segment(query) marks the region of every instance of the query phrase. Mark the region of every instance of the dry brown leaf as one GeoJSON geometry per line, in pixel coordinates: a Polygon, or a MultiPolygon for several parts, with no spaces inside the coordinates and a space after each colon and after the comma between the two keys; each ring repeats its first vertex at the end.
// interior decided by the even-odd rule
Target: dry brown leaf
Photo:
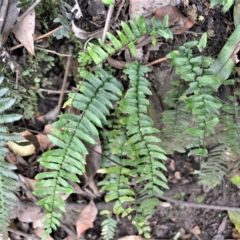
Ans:
{"type": "Polygon", "coordinates": [[[52,129],[52,125],[50,124],[46,124],[48,125],[45,125],[43,132],[43,133],[48,134],[52,134],[51,129],[52,129]]]}
{"type": "Polygon", "coordinates": [[[130,0],[129,13],[131,19],[133,19],[134,18],[136,14],[142,16],[148,16],[156,10],[157,8],[168,5],[173,5],[173,6],[177,5],[182,1],[178,0],[130,0]]]}
{"type": "Polygon", "coordinates": [[[22,43],[25,48],[33,55],[35,55],[34,48],[34,39],[35,21],[35,10],[33,9],[22,21],[17,23],[14,27],[13,32],[18,40],[22,43]]]}
{"type": "MultiPolygon", "coordinates": [[[[42,238],[45,232],[44,228],[36,228],[35,230],[34,228],[34,232],[38,237],[42,238]]],[[[47,240],[55,240],[50,236],[46,237],[48,238],[44,238],[47,240]]]]}
{"type": "Polygon", "coordinates": [[[72,30],[77,38],[84,40],[91,38],[97,38],[102,37],[103,29],[98,30],[94,32],[87,32],[79,28],[75,25],[74,21],[72,21],[72,30]]]}
{"type": "Polygon", "coordinates": [[[173,33],[174,34],[176,35],[181,34],[185,32],[191,28],[195,23],[194,21],[184,16],[176,7],[172,6],[164,6],[159,8],[155,11],[154,16],[157,17],[161,22],[166,14],[167,15],[169,16],[169,26],[170,26],[173,33]]]}
{"type": "Polygon", "coordinates": [[[197,226],[195,226],[191,229],[191,233],[193,233],[195,235],[200,235],[201,233],[200,227],[196,225],[197,226]]]}
{"type": "Polygon", "coordinates": [[[40,146],[40,150],[43,152],[47,150],[47,151],[51,149],[54,145],[49,139],[47,135],[40,133],[36,135],[38,141],[40,146]]]}
{"type": "Polygon", "coordinates": [[[34,190],[34,186],[37,182],[37,180],[28,178],[23,176],[19,174],[18,177],[19,175],[20,180],[24,183],[28,190],[32,191],[34,190]]]}
{"type": "Polygon", "coordinates": [[[98,213],[98,210],[95,205],[93,201],[91,200],[89,204],[85,207],[79,215],[77,220],[76,222],[76,226],[77,236],[78,238],[88,229],[93,227],[93,223],[95,220],[98,213]]]}
{"type": "Polygon", "coordinates": [[[16,156],[11,152],[7,152],[6,157],[7,162],[8,162],[16,166],[18,165],[18,162],[16,156]]]}
{"type": "Polygon", "coordinates": [[[40,207],[34,206],[36,207],[29,207],[23,211],[19,210],[17,213],[17,216],[20,221],[25,222],[32,222],[40,219],[44,216],[44,212],[42,211],[40,207]]]}

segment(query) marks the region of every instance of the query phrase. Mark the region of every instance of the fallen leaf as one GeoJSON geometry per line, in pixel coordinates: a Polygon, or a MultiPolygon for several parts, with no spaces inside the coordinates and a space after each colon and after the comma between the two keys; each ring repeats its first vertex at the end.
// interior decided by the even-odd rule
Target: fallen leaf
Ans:
{"type": "Polygon", "coordinates": [[[72,7],[71,11],[75,16],[76,19],[81,19],[79,18],[83,17],[83,15],[80,7],[77,1],[74,1],[77,3],[72,7]]]}
{"type": "Polygon", "coordinates": [[[77,38],[84,40],[91,38],[97,38],[102,37],[103,29],[98,30],[94,32],[87,32],[79,28],[75,25],[74,21],[72,21],[72,30],[77,38]]]}
{"type": "Polygon", "coordinates": [[[173,34],[178,35],[183,33],[190,29],[195,23],[194,21],[184,16],[176,7],[172,6],[168,5],[170,6],[164,6],[159,8],[155,11],[154,16],[158,18],[162,22],[166,14],[167,15],[169,16],[169,26],[170,26],[173,33],[173,34]]]}
{"type": "Polygon", "coordinates": [[[23,222],[29,223],[42,218],[44,216],[44,212],[42,211],[40,207],[34,206],[36,207],[29,207],[25,209],[23,210],[25,211],[19,210],[18,209],[17,215],[18,219],[23,222]]]}
{"type": "Polygon", "coordinates": [[[35,148],[33,144],[32,144],[25,146],[18,145],[21,144],[28,143],[27,139],[22,141],[18,141],[19,144],[16,143],[12,141],[8,141],[6,144],[11,151],[16,155],[21,156],[29,156],[35,153],[35,148]]]}
{"type": "Polygon", "coordinates": [[[25,48],[33,55],[35,55],[34,48],[34,39],[35,21],[35,10],[33,9],[22,21],[17,23],[14,27],[13,32],[18,40],[22,43],[25,48]]]}
{"type": "Polygon", "coordinates": [[[201,234],[201,230],[200,230],[199,226],[195,225],[197,226],[195,226],[191,229],[191,233],[193,233],[195,235],[200,235],[201,234]]]}
{"type": "MultiPolygon", "coordinates": [[[[38,237],[42,238],[45,232],[44,228],[36,228],[35,230],[34,228],[34,232],[38,237]]],[[[50,236],[49,236],[44,239],[46,240],[55,240],[50,236]]]]}
{"type": "Polygon", "coordinates": [[[36,135],[36,137],[39,143],[40,147],[39,149],[43,152],[47,151],[45,150],[49,151],[54,145],[49,139],[47,135],[40,133],[36,135]]]}
{"type": "Polygon", "coordinates": [[[18,141],[14,142],[12,141],[8,141],[6,144],[8,147],[15,155],[24,157],[25,156],[29,156],[37,152],[40,146],[38,142],[38,141],[37,137],[28,131],[25,131],[17,134],[25,138],[27,140],[18,141]]]}
{"type": "Polygon", "coordinates": [[[92,228],[93,228],[93,223],[95,220],[98,213],[98,211],[93,201],[91,200],[89,204],[85,207],[79,215],[77,221],[76,220],[76,225],[77,237],[79,238],[87,229],[92,228]]]}
{"type": "Polygon", "coordinates": [[[37,180],[28,178],[29,177],[25,177],[19,174],[18,177],[19,175],[20,180],[24,183],[28,190],[30,190],[32,192],[34,190],[34,186],[37,182],[37,180]]]}
{"type": "Polygon", "coordinates": [[[178,180],[182,179],[181,178],[181,173],[178,171],[177,171],[174,173],[174,177],[178,180]]]}
{"type": "Polygon", "coordinates": [[[153,13],[157,8],[168,5],[172,5],[174,6],[179,4],[182,2],[179,0],[130,0],[129,11],[129,15],[132,20],[135,16],[136,15],[145,16],[149,16],[149,14],[153,13]]]}

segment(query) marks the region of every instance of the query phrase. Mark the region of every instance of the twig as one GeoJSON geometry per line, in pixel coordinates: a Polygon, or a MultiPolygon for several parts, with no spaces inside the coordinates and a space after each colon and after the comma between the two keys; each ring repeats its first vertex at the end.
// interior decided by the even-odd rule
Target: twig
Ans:
{"type": "Polygon", "coordinates": [[[35,0],[37,1],[33,3],[20,17],[19,15],[17,22],[21,22],[35,7],[42,1],[40,0],[35,0]]]}
{"type": "MultiPolygon", "coordinates": [[[[33,40],[36,41],[44,38],[50,36],[59,29],[63,27],[61,26],[59,26],[59,27],[49,32],[38,37],[33,40]]],[[[15,46],[11,48],[10,47],[10,51],[12,51],[21,47],[23,47],[23,44],[20,44],[15,46]]]]}
{"type": "MultiPolygon", "coordinates": [[[[49,94],[59,94],[63,91],[61,90],[53,90],[40,88],[39,90],[42,92],[47,92],[49,94]]],[[[63,92],[65,93],[69,93],[72,91],[67,90],[65,91],[63,92]]]]}
{"type": "Polygon", "coordinates": [[[240,212],[240,208],[238,207],[221,206],[219,205],[209,205],[205,204],[191,203],[179,200],[172,199],[172,198],[159,195],[157,195],[158,198],[169,202],[172,203],[183,206],[187,207],[198,208],[208,209],[215,210],[233,211],[235,211],[240,212]]]}
{"type": "Polygon", "coordinates": [[[46,49],[41,47],[35,46],[36,49],[48,52],[54,54],[59,55],[57,56],[68,57],[71,55],[66,54],[62,54],[55,51],[46,49]]]}
{"type": "Polygon", "coordinates": [[[41,238],[40,238],[36,235],[33,233],[30,234],[26,233],[23,232],[18,230],[14,229],[8,227],[7,230],[10,232],[23,236],[29,239],[30,240],[41,240],[41,238]]]}
{"type": "Polygon", "coordinates": [[[145,65],[147,66],[151,66],[162,62],[167,60],[167,58],[165,57],[158,59],[154,61],[147,64],[145,65]]]}
{"type": "Polygon", "coordinates": [[[110,4],[108,11],[106,20],[103,32],[102,39],[105,43],[106,38],[106,34],[109,28],[111,19],[113,13],[115,2],[115,0],[112,2],[114,2],[111,6],[110,4]]]}
{"type": "Polygon", "coordinates": [[[58,104],[57,107],[58,115],[61,109],[62,104],[65,91],[65,89],[67,81],[70,65],[72,54],[73,48],[71,45],[69,48],[69,55],[67,61],[66,67],[63,80],[61,91],[59,98],[58,104]]]}
{"type": "Polygon", "coordinates": [[[122,0],[117,12],[117,13],[114,20],[116,22],[119,17],[120,12],[121,12],[123,5],[125,4],[125,0],[122,0]]]}

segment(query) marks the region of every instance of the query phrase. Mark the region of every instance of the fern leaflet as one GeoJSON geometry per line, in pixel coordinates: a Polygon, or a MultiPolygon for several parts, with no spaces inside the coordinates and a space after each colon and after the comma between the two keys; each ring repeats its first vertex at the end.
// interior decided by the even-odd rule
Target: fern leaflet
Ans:
{"type": "MultiPolygon", "coordinates": [[[[12,171],[16,169],[15,166],[4,161],[4,157],[8,151],[4,146],[6,141],[13,141],[22,140],[22,137],[15,135],[11,135],[8,131],[7,127],[3,125],[7,123],[11,123],[20,119],[22,115],[14,114],[8,114],[4,112],[11,108],[15,102],[15,100],[11,98],[6,97],[2,97],[8,92],[8,88],[2,88],[0,91],[0,147],[0,205],[0,220],[1,228],[0,232],[3,240],[8,240],[7,226],[8,227],[10,217],[12,212],[15,208],[18,200],[14,193],[16,191],[17,191],[19,186],[17,180],[17,175],[12,171]]],[[[0,77],[0,83],[1,85],[4,77],[0,77]]]]}

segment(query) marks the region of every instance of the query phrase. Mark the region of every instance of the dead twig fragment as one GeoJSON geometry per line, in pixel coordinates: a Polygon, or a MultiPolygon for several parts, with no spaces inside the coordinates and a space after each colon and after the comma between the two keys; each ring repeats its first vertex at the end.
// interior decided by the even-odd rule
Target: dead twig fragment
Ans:
{"type": "Polygon", "coordinates": [[[158,59],[154,61],[147,64],[145,65],[147,66],[151,66],[162,62],[167,60],[167,58],[165,57],[158,59]]]}
{"type": "Polygon", "coordinates": [[[203,204],[195,203],[191,203],[179,200],[176,200],[172,198],[163,196],[157,195],[158,198],[169,202],[175,204],[187,207],[208,209],[213,210],[231,211],[233,211],[240,212],[240,208],[238,207],[231,207],[227,206],[213,205],[203,204]]]}
{"type": "Polygon", "coordinates": [[[111,19],[114,9],[115,1],[114,2],[113,0],[114,4],[110,5],[108,11],[106,20],[103,32],[102,39],[105,43],[106,38],[106,34],[109,28],[111,19]]]}

